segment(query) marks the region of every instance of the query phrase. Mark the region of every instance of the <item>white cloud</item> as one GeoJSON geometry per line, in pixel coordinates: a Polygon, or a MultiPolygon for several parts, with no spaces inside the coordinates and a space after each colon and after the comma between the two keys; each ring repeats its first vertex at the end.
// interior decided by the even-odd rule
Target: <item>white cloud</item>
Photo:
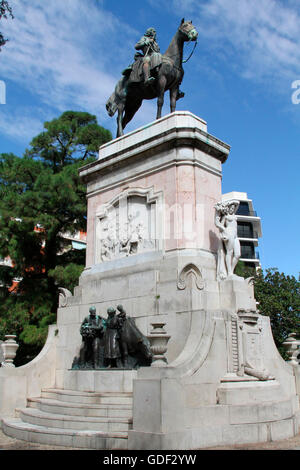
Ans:
{"type": "Polygon", "coordinates": [[[119,31],[119,21],[110,14],[95,6],[93,2],[83,2],[79,0],[64,0],[64,2],[40,2],[40,0],[15,0],[13,4],[15,19],[6,22],[5,34],[11,39],[1,54],[1,76],[14,81],[29,89],[40,96],[46,103],[51,104],[63,110],[71,103],[94,110],[105,102],[112,91],[116,80],[115,69],[109,66],[110,61],[114,61],[114,54],[108,46],[110,42],[113,49],[115,45],[119,31]]]}
{"type": "Polygon", "coordinates": [[[298,78],[300,67],[300,13],[298,0],[250,0],[209,0],[203,3],[196,0],[173,0],[173,7],[178,14],[183,13],[190,15],[199,32],[199,41],[201,45],[201,39],[209,43],[209,51],[218,57],[228,61],[245,77],[262,81],[272,77],[279,85],[285,80],[298,78]]]}
{"type": "MultiPolygon", "coordinates": [[[[100,116],[101,124],[106,120],[110,122],[105,108],[105,104],[121,74],[121,70],[131,61],[134,51],[133,46],[139,33],[129,26],[123,23],[111,13],[101,8],[102,2],[91,0],[87,3],[80,0],[49,1],[31,0],[11,0],[15,19],[3,22],[2,30],[10,40],[1,53],[0,79],[8,80],[17,85],[20,89],[29,90],[35,102],[60,112],[70,109],[82,109],[100,116]]],[[[9,115],[10,111],[7,107],[6,112],[7,125],[4,125],[3,117],[0,131],[9,133],[9,123],[15,119],[16,113],[9,115]]],[[[26,135],[25,128],[28,126],[24,122],[24,128],[20,127],[20,135],[26,135]]],[[[32,101],[30,108],[34,119],[33,103],[32,101]]]]}
{"type": "MultiPolygon", "coordinates": [[[[18,124],[17,137],[27,142],[37,133],[41,132],[40,123],[68,109],[82,109],[97,115],[99,123],[110,129],[114,135],[116,131],[116,121],[107,115],[105,104],[120,77],[122,69],[132,61],[136,39],[140,36],[140,32],[122,22],[109,11],[103,9],[102,2],[91,0],[84,2],[80,0],[49,1],[33,0],[11,0],[15,19],[4,22],[2,28],[10,40],[1,53],[0,79],[4,79],[24,90],[28,97],[28,89],[34,100],[26,110],[21,102],[20,109],[14,109],[10,106],[5,108],[5,113],[0,114],[0,133],[13,136],[13,122],[18,124]],[[45,111],[41,115],[41,105],[45,111]]],[[[155,119],[156,111],[154,103],[146,102],[125,130],[129,131],[148,122],[151,115],[155,119]]]]}
{"type": "Polygon", "coordinates": [[[0,107],[0,134],[4,134],[9,137],[15,140],[28,143],[32,137],[38,134],[43,131],[43,124],[44,120],[36,116],[36,109],[30,110],[23,108],[17,112],[9,112],[5,111],[6,105],[0,107]]]}
{"type": "MultiPolygon", "coordinates": [[[[31,103],[26,118],[38,119],[39,113],[34,111],[34,106],[43,106],[52,115],[70,109],[83,109],[97,115],[99,122],[115,131],[115,120],[108,117],[105,107],[106,101],[112,92],[122,70],[132,59],[134,52],[134,44],[140,33],[103,8],[103,2],[92,0],[85,2],[81,0],[48,1],[34,0],[11,0],[15,18],[2,23],[1,27],[4,33],[10,40],[1,53],[0,79],[16,84],[20,90],[29,90],[36,103],[31,103]]],[[[260,80],[268,86],[270,79],[280,85],[288,80],[293,81],[299,78],[300,62],[300,14],[298,0],[206,0],[172,0],[162,8],[193,21],[199,32],[199,54],[193,56],[195,67],[204,67],[201,58],[201,47],[205,47],[205,53],[212,57],[206,65],[212,67],[212,72],[216,74],[220,68],[220,62],[214,71],[214,60],[225,61],[242,76],[252,80],[260,80]]],[[[149,122],[149,115],[155,117],[155,101],[143,105],[127,129],[131,129],[149,122]]],[[[7,107],[7,118],[9,122],[21,114],[22,109],[11,114],[7,107]]],[[[153,7],[160,8],[153,0],[147,0],[153,7]]]]}

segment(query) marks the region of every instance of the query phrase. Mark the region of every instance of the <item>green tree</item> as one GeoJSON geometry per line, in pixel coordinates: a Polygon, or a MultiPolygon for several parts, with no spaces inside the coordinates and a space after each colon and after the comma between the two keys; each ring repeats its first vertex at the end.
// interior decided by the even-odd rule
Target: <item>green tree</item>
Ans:
{"type": "Polygon", "coordinates": [[[256,271],[255,268],[256,267],[248,266],[245,263],[245,262],[239,260],[234,271],[236,275],[246,278],[255,276],[256,271]]]}
{"type": "MultiPolygon", "coordinates": [[[[13,15],[12,10],[9,4],[6,0],[0,0],[0,20],[3,18],[7,19],[9,15],[12,19],[13,17],[13,15]]],[[[3,34],[0,31],[0,50],[1,52],[1,47],[5,45],[8,40],[9,39],[4,38],[3,34]]]]}
{"type": "Polygon", "coordinates": [[[300,337],[300,282],[293,276],[286,275],[279,272],[277,268],[270,268],[265,271],[252,272],[246,266],[238,265],[239,270],[238,274],[246,278],[252,276],[254,277],[254,291],[257,302],[259,302],[259,310],[261,314],[266,315],[270,317],[270,322],[275,343],[282,356],[286,359],[285,351],[282,344],[289,334],[294,331],[300,337]]]}
{"type": "Polygon", "coordinates": [[[21,341],[17,361],[24,362],[38,351],[44,343],[48,324],[55,320],[59,285],[72,290],[84,266],[85,250],[70,250],[70,243],[63,235],[67,233],[74,234],[79,230],[86,231],[86,187],[79,181],[78,168],[94,160],[100,145],[111,140],[111,133],[97,124],[96,117],[87,113],[67,111],[58,118],[44,124],[45,131],[34,138],[22,158],[9,154],[0,154],[0,258],[9,257],[13,263],[12,269],[5,267],[0,270],[0,278],[2,301],[0,305],[0,337],[7,333],[16,332],[21,341]],[[20,280],[16,292],[11,292],[11,279],[16,277],[20,280]]]}
{"type": "Polygon", "coordinates": [[[269,316],[273,335],[275,343],[280,352],[284,357],[284,349],[282,345],[283,342],[291,332],[295,332],[299,337],[300,333],[300,282],[293,276],[286,275],[280,272],[275,268],[270,268],[264,272],[260,270],[255,277],[254,286],[256,299],[259,303],[259,310],[261,314],[269,316]]]}

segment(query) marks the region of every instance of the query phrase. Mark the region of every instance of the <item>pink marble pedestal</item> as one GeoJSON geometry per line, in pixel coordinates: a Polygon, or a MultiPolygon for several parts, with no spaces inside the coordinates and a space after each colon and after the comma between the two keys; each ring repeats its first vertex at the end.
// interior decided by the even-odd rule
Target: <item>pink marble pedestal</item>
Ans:
{"type": "Polygon", "coordinates": [[[218,233],[214,223],[214,204],[221,199],[221,164],[226,161],[229,151],[229,146],[207,133],[207,126],[205,122],[189,112],[175,112],[148,125],[112,141],[100,148],[98,160],[80,170],[81,179],[87,183],[88,212],[87,247],[86,267],[90,267],[101,262],[97,241],[97,222],[108,205],[117,205],[120,199],[133,195],[143,194],[148,198],[158,194],[161,213],[155,216],[158,227],[152,227],[153,235],[157,242],[155,247],[165,252],[186,249],[198,249],[216,253],[218,233]]]}
{"type": "Polygon", "coordinates": [[[226,161],[231,147],[207,133],[206,122],[187,111],[173,113],[108,143],[99,148],[99,160],[80,169],[80,176],[87,185],[88,215],[86,268],[81,277],[78,291],[82,302],[95,304],[101,315],[106,314],[106,309],[112,305],[123,304],[127,312],[136,319],[137,324],[145,334],[149,334],[150,323],[160,316],[171,336],[167,355],[170,361],[179,354],[185,343],[189,328],[191,310],[219,308],[218,292],[216,277],[216,257],[219,235],[214,223],[214,206],[221,198],[222,163],[226,161]]]}

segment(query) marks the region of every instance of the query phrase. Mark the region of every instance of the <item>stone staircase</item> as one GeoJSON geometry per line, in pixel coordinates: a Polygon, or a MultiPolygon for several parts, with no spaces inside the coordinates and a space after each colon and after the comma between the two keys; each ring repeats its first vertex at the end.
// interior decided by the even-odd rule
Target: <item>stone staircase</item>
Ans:
{"type": "Polygon", "coordinates": [[[41,397],[28,399],[27,408],[16,410],[16,417],[2,418],[2,431],[9,436],[26,441],[50,445],[81,448],[86,449],[127,449],[128,430],[132,428],[132,393],[127,392],[111,392],[107,393],[78,391],[59,389],[42,389],[41,397]]]}

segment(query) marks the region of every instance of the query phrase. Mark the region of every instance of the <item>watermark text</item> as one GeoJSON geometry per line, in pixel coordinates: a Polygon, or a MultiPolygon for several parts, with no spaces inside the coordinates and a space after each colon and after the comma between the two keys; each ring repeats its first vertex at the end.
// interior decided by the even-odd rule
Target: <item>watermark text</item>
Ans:
{"type": "Polygon", "coordinates": [[[4,81],[2,80],[0,80],[0,104],[6,104],[6,85],[4,81]]]}
{"type": "Polygon", "coordinates": [[[292,95],[291,99],[293,104],[297,105],[300,104],[300,80],[295,80],[292,84],[291,88],[295,90],[292,95]]]}

